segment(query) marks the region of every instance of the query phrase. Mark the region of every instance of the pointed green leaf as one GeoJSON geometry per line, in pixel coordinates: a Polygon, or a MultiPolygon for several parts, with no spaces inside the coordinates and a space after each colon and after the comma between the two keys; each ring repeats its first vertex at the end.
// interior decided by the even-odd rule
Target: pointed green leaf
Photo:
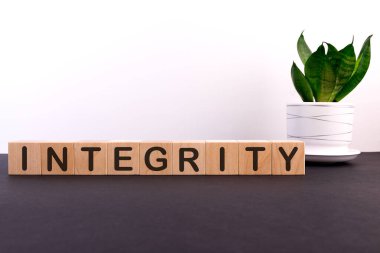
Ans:
{"type": "Polygon", "coordinates": [[[351,44],[347,45],[346,47],[339,51],[337,51],[335,47],[327,42],[328,48],[327,57],[331,64],[334,70],[336,78],[334,90],[332,92],[329,99],[329,102],[332,102],[337,94],[342,88],[349,80],[355,68],[356,58],[353,45],[351,44]]]}
{"type": "Polygon", "coordinates": [[[303,64],[305,64],[308,59],[312,53],[305,40],[302,32],[297,42],[297,48],[299,56],[300,57],[303,64]]]}
{"type": "Polygon", "coordinates": [[[293,61],[293,64],[291,70],[291,75],[294,86],[298,93],[301,97],[304,102],[312,102],[314,101],[313,97],[313,93],[309,84],[305,77],[301,71],[296,65],[293,61]]]}
{"type": "Polygon", "coordinates": [[[327,56],[328,59],[332,65],[335,70],[338,66],[341,59],[341,54],[340,56],[339,52],[332,44],[326,43],[328,47],[327,56]]]}
{"type": "Polygon", "coordinates": [[[312,54],[307,61],[305,65],[305,76],[309,83],[312,89],[315,98],[317,102],[328,102],[331,95],[335,87],[335,83],[336,77],[332,65],[329,61],[327,56],[325,54],[325,50],[323,44],[317,49],[317,51],[312,54]]]}
{"type": "Polygon", "coordinates": [[[361,81],[364,77],[368,69],[370,64],[371,54],[371,49],[370,40],[372,36],[372,35],[367,38],[362,47],[355,65],[354,71],[349,80],[335,97],[335,101],[339,101],[341,100],[353,90],[361,81]]]}

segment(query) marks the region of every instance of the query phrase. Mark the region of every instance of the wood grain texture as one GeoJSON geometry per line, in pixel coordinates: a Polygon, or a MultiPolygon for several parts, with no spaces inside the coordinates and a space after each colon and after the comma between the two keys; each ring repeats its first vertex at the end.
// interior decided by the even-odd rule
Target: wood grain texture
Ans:
{"type": "Polygon", "coordinates": [[[160,142],[140,142],[140,175],[172,175],[172,142],[168,141],[164,141],[160,142]]]}
{"type": "Polygon", "coordinates": [[[304,143],[300,141],[272,141],[272,175],[305,175],[305,154],[304,143]],[[289,161],[287,164],[286,157],[289,161]],[[295,156],[291,157],[293,153],[295,156]]]}
{"type": "Polygon", "coordinates": [[[139,163],[140,159],[139,154],[139,141],[115,141],[107,143],[107,175],[139,175],[139,163]]]}
{"type": "Polygon", "coordinates": [[[173,175],[205,175],[205,141],[173,141],[173,175]],[[186,161],[186,158],[192,160],[190,161],[186,161]],[[197,159],[191,159],[189,158],[196,158],[197,159]],[[179,159],[183,157],[185,159],[179,159]]]}
{"type": "Polygon", "coordinates": [[[248,140],[246,141],[239,141],[239,175],[271,175],[271,153],[272,143],[269,141],[253,141],[248,140]]]}
{"type": "Polygon", "coordinates": [[[151,175],[292,175],[305,175],[305,150],[304,143],[300,141],[265,141],[247,140],[243,141],[225,140],[211,140],[207,141],[131,141],[91,142],[9,142],[8,146],[9,150],[8,175],[151,175]],[[23,160],[23,154],[28,158],[23,160]]]}
{"type": "Polygon", "coordinates": [[[107,143],[103,142],[79,142],[74,144],[75,156],[75,175],[107,175],[107,143]]]}
{"type": "Polygon", "coordinates": [[[74,175],[74,161],[75,157],[74,148],[74,143],[70,142],[42,142],[41,145],[41,157],[42,175],[74,175]],[[67,157],[66,158],[66,166],[67,170],[65,171],[60,168],[57,161],[53,157],[51,165],[51,171],[48,170],[48,148],[52,148],[55,152],[60,161],[64,161],[63,156],[64,150],[66,150],[67,157]]]}
{"type": "Polygon", "coordinates": [[[206,175],[238,175],[239,171],[238,160],[238,141],[230,141],[222,140],[220,141],[206,141],[206,175]],[[222,161],[221,157],[224,152],[224,161],[222,161]]]}
{"type": "Polygon", "coordinates": [[[41,175],[41,152],[40,143],[34,142],[9,142],[8,145],[8,175],[41,175]],[[21,155],[24,151],[26,155],[26,159],[24,162],[21,155]]]}

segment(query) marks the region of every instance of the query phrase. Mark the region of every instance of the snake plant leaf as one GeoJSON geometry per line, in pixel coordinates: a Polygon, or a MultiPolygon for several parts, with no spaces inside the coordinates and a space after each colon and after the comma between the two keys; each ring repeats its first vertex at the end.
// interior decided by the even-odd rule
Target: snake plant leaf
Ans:
{"type": "Polygon", "coordinates": [[[354,70],[356,62],[356,57],[354,49],[352,43],[346,46],[346,47],[339,51],[332,45],[328,43],[326,43],[328,47],[327,57],[335,71],[335,75],[336,77],[334,90],[332,92],[328,101],[333,102],[337,94],[349,80],[354,70]]]}
{"type": "Polygon", "coordinates": [[[293,61],[293,64],[291,70],[291,75],[294,86],[298,93],[301,97],[304,102],[312,102],[314,101],[313,97],[313,93],[309,84],[306,78],[301,71],[293,61]]]}
{"type": "Polygon", "coordinates": [[[331,94],[335,87],[335,83],[336,77],[333,67],[325,53],[325,49],[322,43],[315,52],[311,54],[305,65],[305,76],[309,83],[312,89],[314,97],[317,102],[328,102],[331,94]]]}
{"type": "Polygon", "coordinates": [[[303,64],[305,64],[308,59],[312,53],[305,40],[302,32],[297,42],[297,48],[299,56],[303,64]]]}
{"type": "Polygon", "coordinates": [[[362,47],[355,65],[354,71],[349,80],[337,94],[335,98],[337,102],[341,100],[353,90],[361,81],[364,77],[368,69],[370,64],[371,54],[371,49],[370,40],[372,36],[372,35],[367,38],[362,47]]]}
{"type": "Polygon", "coordinates": [[[341,59],[341,55],[337,49],[331,44],[330,43],[326,43],[326,44],[328,47],[327,55],[328,59],[332,65],[335,70],[338,66],[341,59]]]}

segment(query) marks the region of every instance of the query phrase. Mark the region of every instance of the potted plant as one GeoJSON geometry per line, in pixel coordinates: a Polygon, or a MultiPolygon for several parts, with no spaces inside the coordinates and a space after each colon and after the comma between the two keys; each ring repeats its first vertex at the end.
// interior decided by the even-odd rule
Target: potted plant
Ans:
{"type": "Polygon", "coordinates": [[[348,148],[352,138],[354,111],[354,105],[347,103],[339,102],[348,95],[363,79],[370,65],[371,51],[370,42],[372,35],[366,39],[357,58],[354,51],[353,41],[341,50],[337,50],[332,44],[325,42],[322,43],[315,52],[311,51],[306,42],[302,32],[297,43],[297,47],[298,53],[304,66],[304,72],[301,71],[294,62],[291,68],[291,77],[295,88],[302,99],[304,103],[290,104],[287,105],[287,129],[288,139],[295,139],[304,141],[306,145],[306,160],[311,161],[346,161],[355,158],[361,151],[348,148]]]}

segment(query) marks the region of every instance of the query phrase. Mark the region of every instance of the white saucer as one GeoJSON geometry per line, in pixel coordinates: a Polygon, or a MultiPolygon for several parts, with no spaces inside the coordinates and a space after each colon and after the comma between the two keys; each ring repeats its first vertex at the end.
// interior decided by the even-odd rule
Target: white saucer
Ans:
{"type": "Polygon", "coordinates": [[[361,153],[359,150],[353,149],[349,149],[348,151],[343,154],[331,154],[333,153],[327,154],[305,154],[306,156],[306,161],[309,162],[318,162],[329,163],[342,162],[346,162],[354,159],[361,153]]]}

